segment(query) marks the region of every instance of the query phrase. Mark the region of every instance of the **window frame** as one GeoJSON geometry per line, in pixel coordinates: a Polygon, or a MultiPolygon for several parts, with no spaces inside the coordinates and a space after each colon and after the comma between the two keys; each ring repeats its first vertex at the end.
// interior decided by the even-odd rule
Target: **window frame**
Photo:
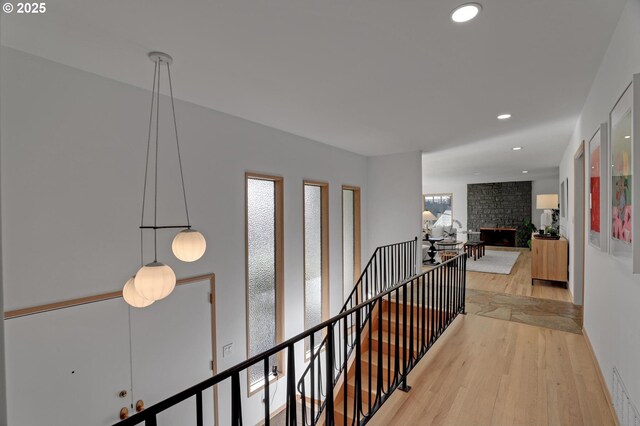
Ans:
{"type": "MultiPolygon", "coordinates": [[[[284,340],[284,220],[284,180],[282,176],[250,172],[245,172],[245,201],[244,205],[245,217],[245,288],[246,340],[246,353],[249,358],[251,344],[250,337],[249,308],[249,274],[248,209],[248,180],[253,179],[274,182],[275,198],[275,270],[276,280],[275,284],[276,300],[275,310],[276,314],[276,345],[284,340]]],[[[269,375],[269,383],[276,381],[286,374],[283,351],[276,354],[276,362],[279,372],[278,376],[269,375]]],[[[250,397],[264,389],[265,385],[265,380],[251,384],[249,375],[247,371],[247,396],[250,397]]]]}
{"type": "MultiPolygon", "coordinates": [[[[328,182],[312,180],[303,180],[302,191],[302,210],[303,262],[303,298],[304,330],[310,329],[307,320],[306,289],[306,230],[305,224],[306,220],[305,207],[305,186],[312,186],[320,188],[321,204],[321,260],[322,264],[321,269],[321,302],[322,306],[321,313],[321,318],[323,322],[329,318],[329,288],[330,284],[329,277],[329,186],[328,182]]],[[[305,345],[305,360],[309,359],[311,350],[307,350],[305,345]]],[[[317,342],[318,345],[322,342],[317,342]]],[[[323,330],[323,337],[325,333],[323,330]]]]}
{"type": "Polygon", "coordinates": [[[342,185],[341,196],[341,209],[342,225],[341,229],[342,241],[342,274],[343,280],[342,287],[343,303],[346,303],[346,291],[344,279],[344,193],[343,195],[344,190],[353,192],[353,219],[354,233],[353,237],[354,245],[354,252],[353,256],[354,264],[354,275],[353,279],[354,287],[360,277],[362,265],[361,264],[361,187],[350,185],[342,185]]]}

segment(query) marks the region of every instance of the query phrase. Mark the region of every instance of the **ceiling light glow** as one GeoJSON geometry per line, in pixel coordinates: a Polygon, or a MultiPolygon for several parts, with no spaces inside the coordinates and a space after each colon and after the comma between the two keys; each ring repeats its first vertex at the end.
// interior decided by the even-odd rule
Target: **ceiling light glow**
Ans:
{"type": "Polygon", "coordinates": [[[513,151],[517,151],[522,150],[522,147],[513,147],[512,149],[513,151]]]}
{"type": "Polygon", "coordinates": [[[628,135],[623,138],[627,139],[630,139],[631,137],[632,136],[628,135]]]}
{"type": "Polygon", "coordinates": [[[458,23],[462,23],[467,22],[473,19],[478,15],[482,8],[480,4],[476,3],[467,3],[457,7],[457,8],[453,10],[451,14],[451,18],[454,22],[458,23]]]}
{"type": "Polygon", "coordinates": [[[523,170],[522,172],[523,174],[527,174],[528,172],[528,170],[523,170]]]}
{"type": "Polygon", "coordinates": [[[510,118],[511,118],[511,114],[506,113],[497,116],[497,119],[502,120],[506,120],[510,118]]]}

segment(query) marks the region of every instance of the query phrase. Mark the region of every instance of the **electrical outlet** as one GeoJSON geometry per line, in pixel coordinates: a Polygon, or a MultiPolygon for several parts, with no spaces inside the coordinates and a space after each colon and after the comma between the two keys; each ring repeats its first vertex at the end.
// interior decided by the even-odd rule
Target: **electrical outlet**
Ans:
{"type": "Polygon", "coordinates": [[[229,343],[229,344],[223,346],[223,358],[224,358],[231,355],[232,353],[233,343],[229,343]]]}

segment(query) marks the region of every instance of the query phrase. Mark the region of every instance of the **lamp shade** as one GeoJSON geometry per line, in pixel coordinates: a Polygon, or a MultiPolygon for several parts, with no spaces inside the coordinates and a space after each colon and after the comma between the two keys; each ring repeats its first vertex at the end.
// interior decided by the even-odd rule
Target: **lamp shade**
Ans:
{"type": "Polygon", "coordinates": [[[437,218],[429,210],[425,210],[424,212],[423,210],[422,217],[423,221],[430,221],[437,220],[437,218]]]}
{"type": "Polygon", "coordinates": [[[123,298],[130,306],[138,308],[143,308],[148,306],[154,303],[153,300],[149,300],[144,298],[139,294],[135,288],[134,283],[135,277],[131,277],[125,284],[123,290],[123,298]]]}
{"type": "Polygon", "coordinates": [[[155,261],[140,268],[135,277],[134,283],[136,291],[145,299],[156,301],[162,299],[170,294],[174,289],[176,282],[176,276],[172,269],[168,266],[159,262],[155,261]]]}
{"type": "Polygon", "coordinates": [[[549,210],[558,208],[558,194],[538,194],[536,201],[536,208],[540,210],[549,210]]]}
{"type": "Polygon", "coordinates": [[[201,258],[206,250],[206,241],[203,235],[198,231],[191,229],[187,229],[178,233],[174,238],[172,245],[172,249],[175,256],[180,260],[187,262],[192,262],[201,258]]]}

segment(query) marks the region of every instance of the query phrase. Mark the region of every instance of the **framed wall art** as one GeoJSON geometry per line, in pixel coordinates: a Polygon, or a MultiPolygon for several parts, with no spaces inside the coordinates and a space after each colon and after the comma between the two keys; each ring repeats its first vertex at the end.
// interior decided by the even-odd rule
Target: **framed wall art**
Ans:
{"type": "Polygon", "coordinates": [[[638,210],[634,205],[635,201],[640,195],[640,177],[636,171],[640,171],[638,163],[640,159],[635,152],[635,137],[633,129],[640,127],[640,74],[636,74],[609,114],[609,135],[610,147],[608,169],[609,167],[609,178],[608,209],[610,213],[609,226],[609,253],[631,267],[633,273],[640,273],[640,246],[635,235],[635,225],[638,221],[638,210]]]}
{"type": "Polygon", "coordinates": [[[606,123],[603,123],[590,140],[588,146],[589,155],[588,159],[589,165],[588,170],[589,178],[588,182],[589,188],[589,213],[588,217],[589,229],[589,236],[588,240],[591,245],[602,250],[606,250],[607,245],[608,225],[607,183],[608,174],[602,172],[607,170],[608,150],[608,127],[606,123]]]}
{"type": "Polygon", "coordinates": [[[562,218],[566,218],[567,216],[567,191],[566,189],[568,185],[568,179],[566,182],[563,180],[560,185],[560,213],[562,218]]]}

